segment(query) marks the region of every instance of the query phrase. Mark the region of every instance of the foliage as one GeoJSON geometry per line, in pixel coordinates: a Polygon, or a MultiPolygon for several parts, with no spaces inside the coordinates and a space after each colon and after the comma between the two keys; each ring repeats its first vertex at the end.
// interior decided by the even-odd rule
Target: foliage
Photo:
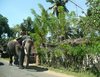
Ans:
{"type": "MultiPolygon", "coordinates": [[[[40,15],[36,13],[34,9],[31,10],[33,15],[34,15],[34,20],[31,19],[31,17],[27,17],[21,24],[22,25],[16,25],[15,28],[12,28],[12,33],[14,38],[16,33],[16,32],[20,32],[20,30],[29,32],[32,37],[34,40],[35,49],[36,49],[39,56],[40,62],[40,64],[46,64],[49,66],[51,66],[57,68],[63,68],[71,70],[70,69],[70,68],[74,70],[75,71],[83,71],[84,63],[83,65],[84,57],[85,59],[87,54],[88,54],[93,56],[97,54],[100,54],[100,46],[99,42],[100,30],[100,26],[99,28],[100,23],[99,19],[100,17],[100,13],[99,15],[100,9],[100,5],[99,7],[100,0],[87,0],[88,9],[87,12],[86,16],[82,17],[77,17],[77,16],[74,11],[68,12],[67,8],[66,9],[65,4],[69,1],[67,0],[45,0],[50,3],[54,5],[48,9],[50,9],[54,8],[53,13],[56,13],[56,16],[53,15],[46,10],[45,9],[41,4],[38,5],[41,11],[40,15]],[[87,44],[83,39],[82,43],[76,44],[77,43],[73,42],[73,39],[80,39],[78,38],[82,38],[90,41],[87,44]],[[73,43],[66,41],[70,39],[73,43]],[[49,39],[47,36],[49,32],[50,34],[49,39]],[[66,12],[67,10],[67,13],[64,12],[66,12]],[[97,34],[95,33],[98,32],[97,34]]],[[[6,33],[8,31],[5,31],[8,24],[7,25],[8,20],[5,17],[1,16],[0,21],[0,29],[2,29],[0,34],[4,33],[2,32],[6,33]],[[1,21],[2,20],[4,21],[1,21]]],[[[86,66],[84,67],[88,67],[90,66],[86,66]]],[[[77,41],[80,42],[82,41],[77,41]]]]}
{"type": "Polygon", "coordinates": [[[9,29],[11,29],[12,37],[13,38],[19,37],[20,35],[20,30],[21,32],[20,25],[16,24],[18,25],[16,25],[12,28],[9,29]]]}
{"type": "Polygon", "coordinates": [[[0,37],[1,39],[1,35],[4,33],[7,33],[9,37],[10,35],[10,29],[8,23],[8,19],[0,14],[0,37]]]}
{"type": "Polygon", "coordinates": [[[83,72],[73,72],[73,69],[72,71],[66,70],[68,69],[62,68],[60,67],[59,69],[57,68],[48,67],[49,69],[54,71],[57,72],[63,73],[68,75],[72,75],[78,77],[97,77],[95,75],[90,72],[85,71],[83,72]]]}
{"type": "Polygon", "coordinates": [[[25,19],[24,18],[23,23],[21,23],[20,27],[22,31],[27,31],[32,32],[33,28],[32,24],[32,20],[31,17],[27,17],[27,19],[25,19]]]}
{"type": "Polygon", "coordinates": [[[98,31],[99,33],[100,29],[100,25],[99,27],[100,23],[99,19],[100,17],[100,5],[99,7],[100,0],[87,0],[87,2],[88,8],[86,17],[82,17],[82,19],[80,23],[82,27],[83,25],[84,33],[86,34],[90,34],[90,36],[95,37],[95,32],[98,31]]]}
{"type": "MultiPolygon", "coordinates": [[[[84,67],[89,68],[89,66],[84,66],[83,62],[86,57],[87,54],[92,55],[92,56],[100,53],[100,46],[99,41],[100,43],[98,35],[95,34],[97,30],[99,32],[100,28],[99,30],[99,14],[96,13],[99,11],[94,11],[98,8],[99,8],[98,4],[98,0],[92,1],[94,0],[87,0],[89,9],[86,16],[78,18],[74,11],[70,12],[66,14],[64,11],[65,7],[61,6],[58,6],[54,3],[57,3],[53,0],[48,0],[46,1],[55,5],[51,7],[50,8],[50,9],[54,7],[54,6],[58,7],[56,8],[56,12],[59,11],[59,15],[56,17],[50,13],[50,14],[47,12],[43,6],[39,4],[39,8],[41,9],[41,13],[39,16],[32,8],[32,13],[34,14],[35,18],[33,22],[34,30],[35,32],[31,35],[34,37],[35,41],[35,45],[39,55],[40,60],[40,64],[46,64],[49,66],[51,66],[57,68],[61,67],[69,69],[71,68],[75,70],[73,71],[82,71],[85,69],[83,69],[84,67]],[[84,42],[78,44],[74,43],[70,44],[71,43],[66,43],[67,39],[69,39],[68,35],[69,36],[70,36],[73,41],[73,39],[82,38],[90,41],[88,43],[84,42]],[[50,40],[49,42],[46,36],[49,32],[50,34],[50,40]],[[56,44],[55,45],[54,47],[50,46],[48,46],[54,44],[52,45],[56,44]],[[96,4],[94,8],[95,1],[97,5],[96,4]],[[72,29],[70,28],[68,27],[72,27],[72,29]],[[70,34],[73,33],[73,35],[70,34]],[[63,40],[61,39],[64,38],[63,40]],[[59,40],[60,38],[60,42],[59,40]]],[[[57,1],[59,2],[61,0],[57,1]]],[[[90,70],[92,70],[91,67],[90,70]]]]}
{"type": "Polygon", "coordinates": [[[39,6],[40,10],[41,8],[41,16],[37,15],[35,11],[32,9],[32,13],[34,14],[35,18],[33,22],[34,29],[35,33],[33,35],[35,36],[33,36],[36,42],[37,45],[38,43],[37,47],[41,45],[40,44],[47,42],[46,41],[46,36],[48,32],[48,14],[44,8],[40,3],[39,6]]]}
{"type": "Polygon", "coordinates": [[[54,3],[54,0],[46,0],[47,2],[54,3]]]}
{"type": "MultiPolygon", "coordinates": [[[[100,25],[99,27],[100,23],[99,19],[100,17],[100,8],[99,4],[100,6],[99,2],[100,4],[100,0],[94,0],[96,1],[91,0],[87,0],[87,3],[89,7],[88,11],[89,9],[91,14],[91,15],[88,16],[92,19],[91,21],[95,23],[93,25],[94,29],[95,29],[100,31],[100,25]]],[[[88,12],[89,14],[89,11],[88,12]]]]}
{"type": "Polygon", "coordinates": [[[52,3],[54,5],[48,8],[51,9],[53,9],[53,14],[56,14],[57,18],[61,12],[62,11],[58,8],[60,7],[64,8],[62,9],[64,12],[68,12],[68,10],[65,5],[68,1],[69,0],[45,0],[48,2],[52,3]]]}

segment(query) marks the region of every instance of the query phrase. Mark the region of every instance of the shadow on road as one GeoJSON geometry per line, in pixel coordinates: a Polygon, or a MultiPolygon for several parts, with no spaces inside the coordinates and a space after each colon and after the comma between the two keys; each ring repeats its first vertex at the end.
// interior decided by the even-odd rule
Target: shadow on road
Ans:
{"type": "Polygon", "coordinates": [[[4,63],[0,62],[0,66],[4,65],[4,63]]]}
{"type": "Polygon", "coordinates": [[[29,69],[33,70],[32,69],[38,72],[48,71],[47,70],[49,69],[47,68],[35,66],[30,66],[26,69],[31,70],[29,69]]]}

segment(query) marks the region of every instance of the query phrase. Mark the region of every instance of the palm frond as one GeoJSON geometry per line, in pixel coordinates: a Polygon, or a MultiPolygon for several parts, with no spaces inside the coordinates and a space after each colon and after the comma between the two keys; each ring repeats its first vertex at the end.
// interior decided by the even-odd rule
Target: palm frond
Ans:
{"type": "Polygon", "coordinates": [[[46,0],[46,2],[54,3],[54,0],[46,0]]]}
{"type": "Polygon", "coordinates": [[[34,9],[31,9],[31,12],[37,19],[39,16],[34,9]]]}
{"type": "Polygon", "coordinates": [[[39,8],[44,11],[45,10],[43,6],[44,5],[38,4],[39,8]]]}

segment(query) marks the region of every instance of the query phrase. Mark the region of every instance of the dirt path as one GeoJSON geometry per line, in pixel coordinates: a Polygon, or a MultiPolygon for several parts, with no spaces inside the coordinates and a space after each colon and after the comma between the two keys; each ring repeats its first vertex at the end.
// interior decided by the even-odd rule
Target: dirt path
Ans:
{"type": "Polygon", "coordinates": [[[0,59],[0,77],[75,77],[73,76],[67,75],[59,73],[58,73],[51,71],[50,71],[46,68],[39,67],[35,66],[30,66],[30,68],[28,69],[19,69],[18,67],[14,66],[9,66],[7,61],[2,59],[0,59]]]}

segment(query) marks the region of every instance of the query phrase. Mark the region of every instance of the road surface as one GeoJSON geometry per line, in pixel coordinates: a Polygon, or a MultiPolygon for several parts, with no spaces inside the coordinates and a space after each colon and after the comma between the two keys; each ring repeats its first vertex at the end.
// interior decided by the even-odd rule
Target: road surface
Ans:
{"type": "Polygon", "coordinates": [[[9,66],[8,61],[3,59],[0,59],[0,77],[75,77],[73,76],[67,75],[59,73],[53,72],[54,71],[50,71],[46,68],[40,67],[33,65],[35,66],[31,65],[29,69],[20,69],[16,66],[12,65],[14,66],[9,66]]]}

